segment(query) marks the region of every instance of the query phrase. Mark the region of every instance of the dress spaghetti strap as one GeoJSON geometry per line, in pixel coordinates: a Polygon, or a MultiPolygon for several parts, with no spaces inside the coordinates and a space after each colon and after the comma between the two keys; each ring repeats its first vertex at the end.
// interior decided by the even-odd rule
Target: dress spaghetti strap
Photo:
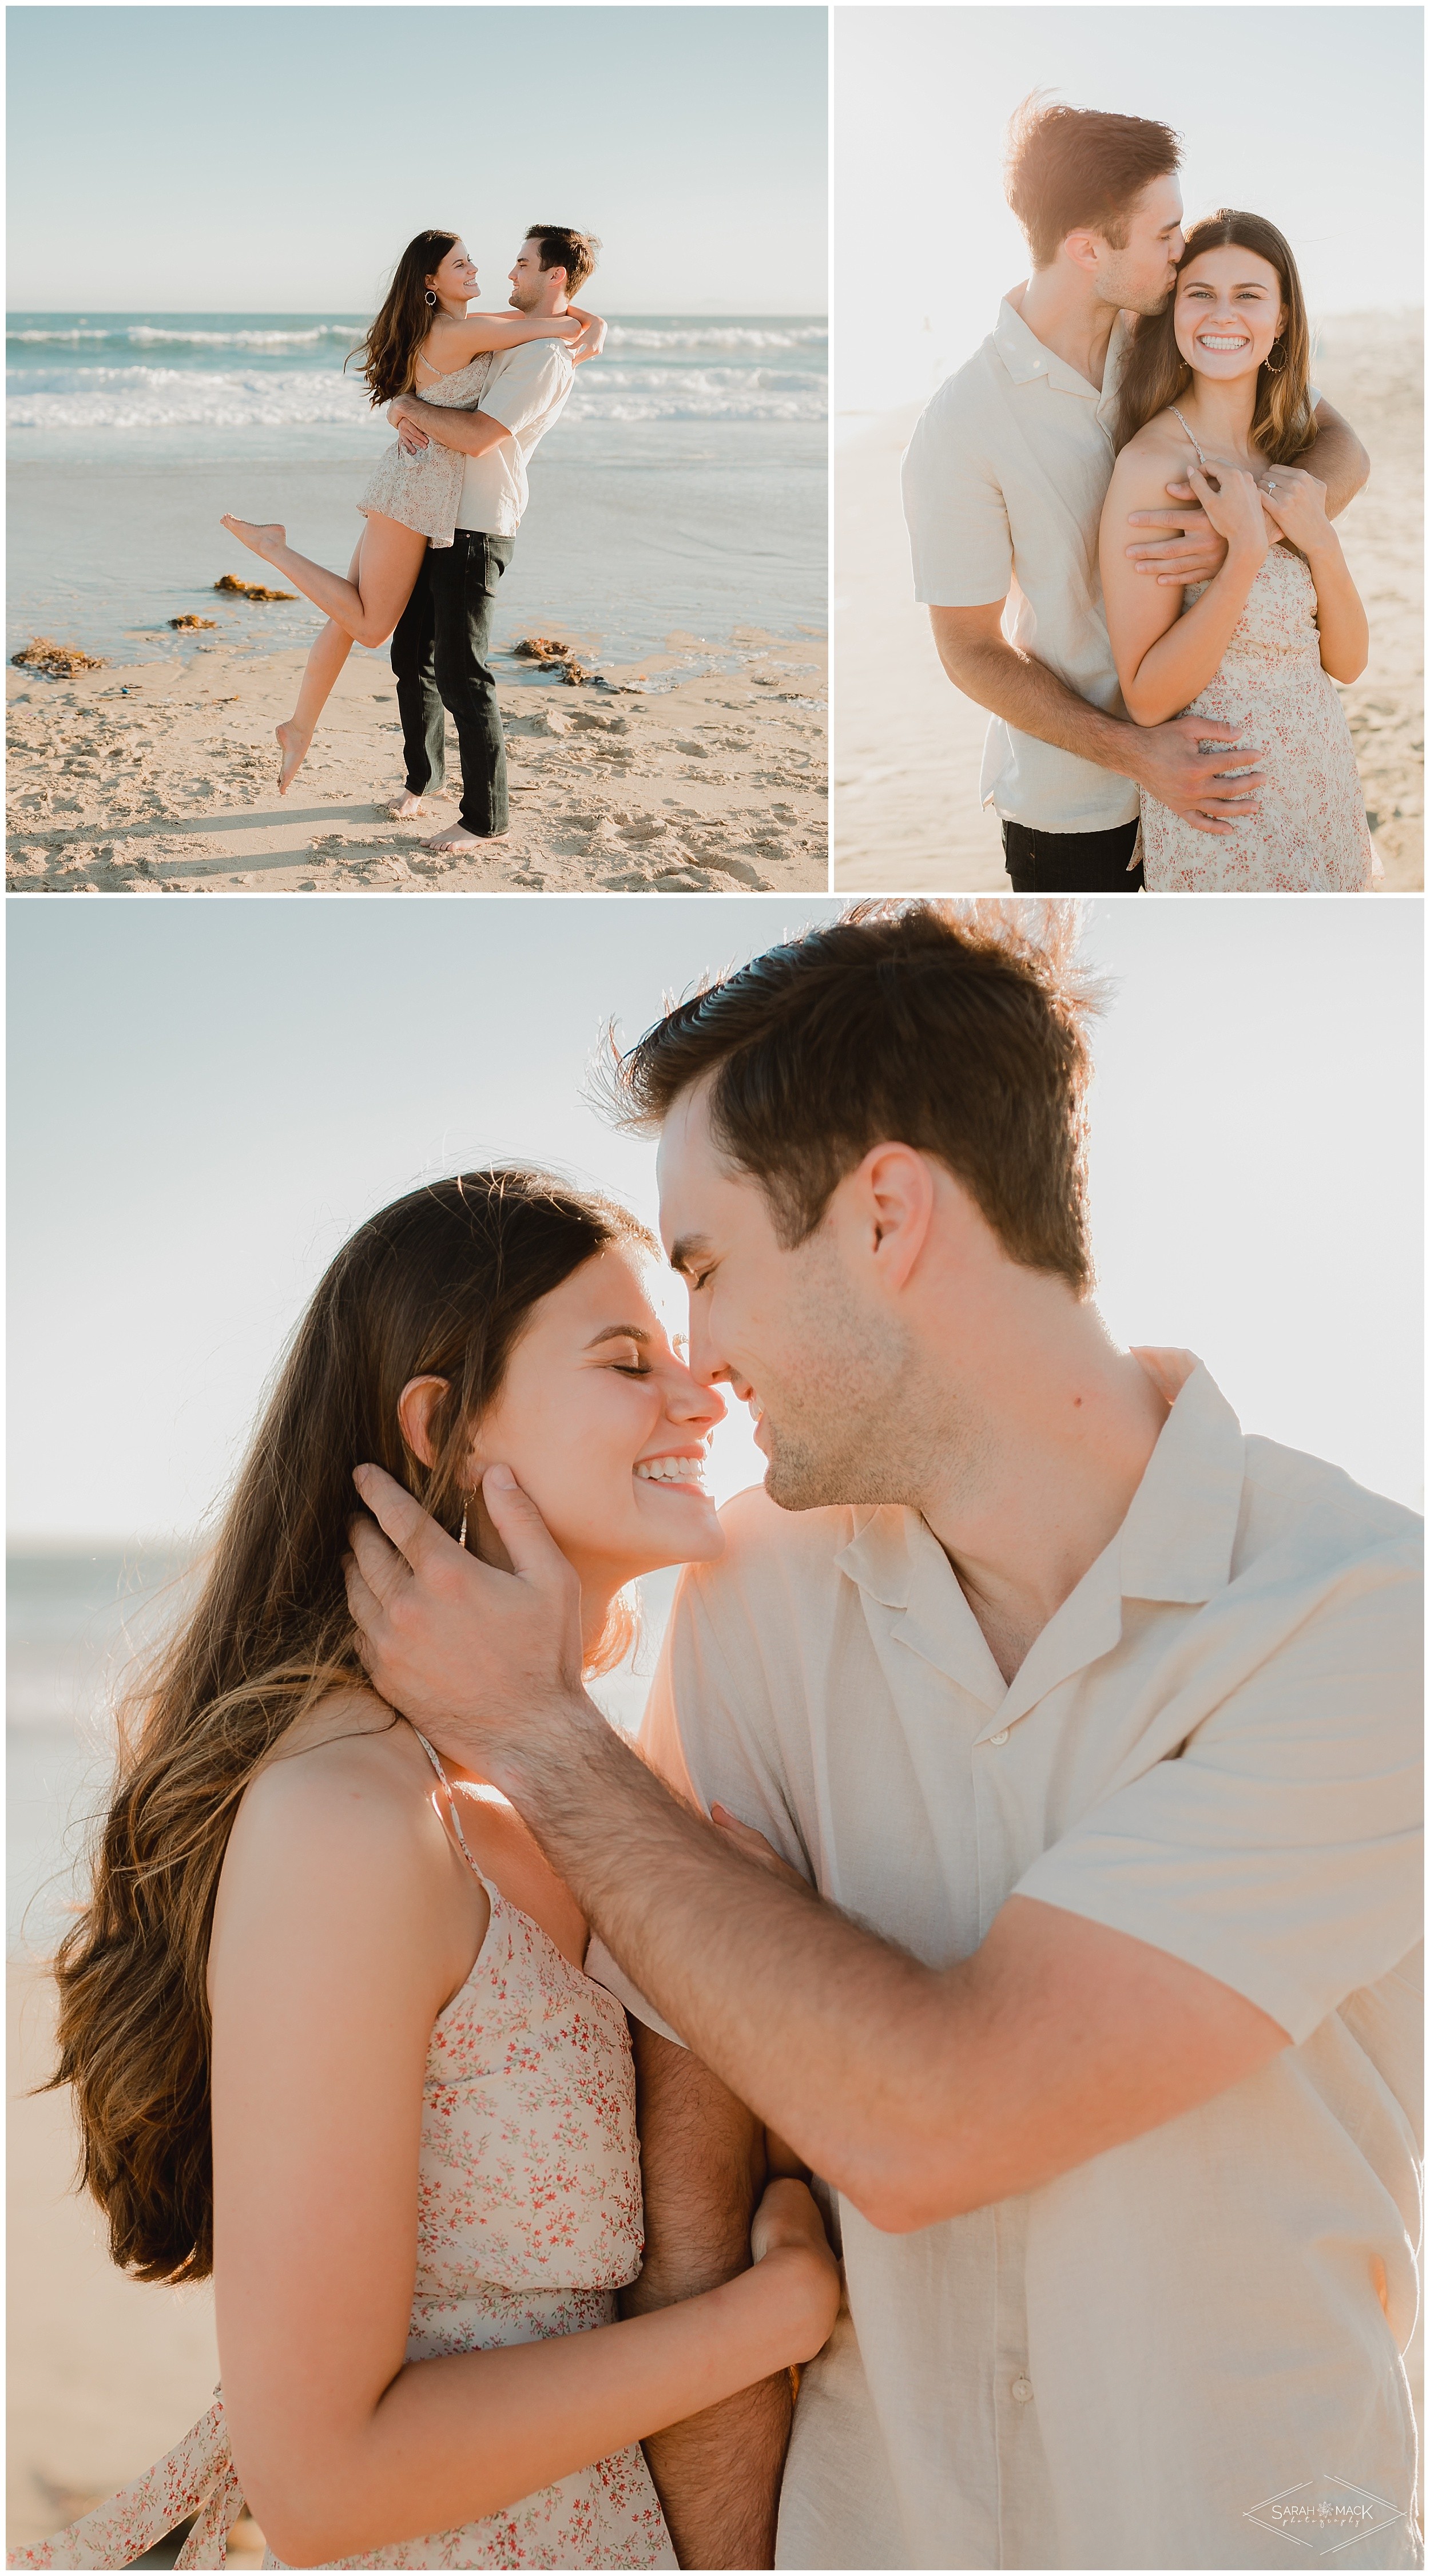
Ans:
{"type": "Polygon", "coordinates": [[[485,1887],[488,1883],[475,1860],[466,1841],[452,1784],[434,1747],[409,1718],[408,1723],[431,1763],[446,1793],[452,1824],[462,1851],[474,1873],[485,1887]]]}
{"type": "Polygon", "coordinates": [[[1176,405],[1171,403],[1171,408],[1195,449],[1200,467],[1206,472],[1206,458],[1194,434],[1176,405]]]}

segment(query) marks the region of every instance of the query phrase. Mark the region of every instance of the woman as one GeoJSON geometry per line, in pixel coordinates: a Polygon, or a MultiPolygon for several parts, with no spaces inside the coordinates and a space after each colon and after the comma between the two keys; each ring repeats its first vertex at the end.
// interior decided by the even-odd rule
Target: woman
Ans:
{"type": "Polygon", "coordinates": [[[158,2471],[14,2565],[125,2566],[192,2510],[201,2517],[180,2564],[213,2565],[246,2495],[282,2566],[635,2568],[676,2564],[638,2440],[814,2353],[834,2324],[839,2284],[813,2201],[799,2181],[773,2181],[755,2217],[753,2268],[704,2297],[616,2323],[616,2292],[640,2267],[642,2208],[628,2025],[614,1997],[582,1973],[587,1926],[512,1809],[468,1774],[452,1776],[413,1727],[372,1694],[355,1654],[342,1580],[354,1461],[377,1457],[467,1544],[480,1535],[479,1480],[501,1460],[534,1497],[580,1575],[587,1669],[609,1669],[631,1632],[621,1590],[642,1570],[719,1555],[723,1537],[702,1480],[707,1436],[724,1408],[677,1356],[654,1304],[655,1245],[628,1212],[533,1171],[479,1171],[419,1189],[364,1225],[331,1264],[298,1331],[220,1531],[196,1606],[143,1690],[99,1848],[90,1900],[59,1956],[61,2080],[73,2085],[87,2183],[107,2213],[114,2259],[143,2280],[215,2279],[221,2400],[158,2471]]]}
{"type": "MultiPolygon", "coordinates": [[[[358,506],[367,523],[345,580],[288,547],[284,527],[223,515],[222,525],[285,576],[330,617],[311,650],[293,715],[275,728],[281,752],[279,792],[285,795],[310,746],[315,725],[355,640],[374,648],[390,637],[410,597],[427,545],[450,546],[462,487],[464,456],[435,443],[413,456],[397,442],[385,452],[358,506]]],[[[411,390],[438,406],[477,409],[493,354],[539,338],[564,340],[576,364],[599,353],[606,334],[602,319],[571,306],[563,317],[466,313],[477,288],[477,272],[460,238],[444,231],[425,231],[411,241],[398,262],[387,298],[359,349],[373,408],[411,390]]],[[[420,801],[407,797],[402,810],[420,811],[420,801]]]]}
{"type": "Polygon", "coordinates": [[[1301,465],[1317,434],[1308,394],[1309,332],[1297,268],[1283,235],[1260,217],[1224,210],[1190,228],[1169,306],[1136,321],[1118,396],[1118,457],[1102,517],[1101,568],[1110,637],[1128,715],[1149,726],[1188,712],[1245,728],[1244,764],[1264,770],[1257,813],[1208,833],[1142,794],[1144,884],[1158,890],[1362,890],[1372,879],[1372,851],[1348,728],[1331,680],[1352,681],[1365,669],[1368,621],[1325,510],[1323,489],[1301,465]],[[1161,503],[1167,482],[1183,480],[1229,551],[1215,579],[1179,590],[1141,581],[1122,549],[1126,514],[1161,503]]]}

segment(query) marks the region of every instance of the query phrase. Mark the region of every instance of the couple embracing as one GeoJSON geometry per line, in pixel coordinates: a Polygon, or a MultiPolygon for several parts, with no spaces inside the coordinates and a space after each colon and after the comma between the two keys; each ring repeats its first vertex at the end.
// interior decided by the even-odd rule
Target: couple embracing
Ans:
{"type": "Polygon", "coordinates": [[[306,758],[318,720],[355,641],[373,648],[390,638],[406,767],[404,789],[390,809],[399,820],[423,814],[427,796],[444,793],[446,713],[456,728],[463,776],[459,821],[425,846],[458,853],[504,837],[510,826],[504,738],[488,651],[499,583],[509,565],[528,497],[526,462],[566,406],[577,365],[601,354],[607,325],[572,300],[595,267],[599,241],[567,227],[537,226],[526,235],[509,276],[510,312],[468,312],[479,288],[477,269],[459,235],[430,228],[412,239],[396,264],[389,291],[358,352],[373,408],[382,403],[399,433],[357,504],[366,524],[345,579],[287,545],[285,527],[225,515],[221,524],[325,612],[328,620],[311,649],[293,714],[276,727],[283,795],[306,758]]]}
{"type": "Polygon", "coordinates": [[[297,1332],[187,1618],[138,1695],[88,1899],[59,1956],[61,2060],[117,2260],[144,2279],[214,2278],[223,2388],[209,2414],[145,2480],[15,2564],[122,2567],[192,2514],[181,2564],[215,2566],[246,2495],[281,2567],[1278,2567],[1291,2545],[1262,2502],[1346,2482],[1381,2499],[1347,2566],[1413,2566],[1414,2420],[1402,2357],[1415,2317],[1416,1586],[1413,1517],[1318,1461],[1249,1435],[1190,1353],[1115,1347],[1092,1304],[1084,1170],[1090,1000],[1058,909],[866,904],[755,959],[674,1008],[614,1065],[617,1115],[658,1140],[663,1253],[689,1292],[688,1340],[671,1329],[662,1249],[627,1210],[529,1168],[478,1170],[422,1188],[365,1223],[334,1260],[297,1332]],[[605,1721],[584,1686],[623,1654],[636,1576],[684,1566],[639,1753],[605,1721]],[[702,1472],[726,1392],[752,1406],[768,1475],[717,1517],[702,1472]]]}
{"type": "Polygon", "coordinates": [[[1368,623],[1333,525],[1369,473],[1359,440],[1309,381],[1310,331],[1294,255],[1280,231],[1261,216],[1224,209],[1182,230],[1178,137],[1158,122],[1032,100],[1012,123],[1007,196],[1029,243],[1033,275],[1005,298],[994,334],[928,405],[904,461],[904,493],[916,581],[948,677],[991,715],[980,791],[1002,819],[1005,864],[1016,891],[1360,891],[1378,877],[1346,718],[1332,683],[1359,678],[1368,655],[1368,623]]]}

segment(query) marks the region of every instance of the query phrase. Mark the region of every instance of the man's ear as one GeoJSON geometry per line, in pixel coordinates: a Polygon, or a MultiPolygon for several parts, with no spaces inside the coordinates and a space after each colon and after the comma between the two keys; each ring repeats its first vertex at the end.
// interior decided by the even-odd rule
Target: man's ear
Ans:
{"type": "Polygon", "coordinates": [[[439,1399],[448,1392],[449,1381],[438,1376],[428,1375],[411,1379],[403,1388],[398,1404],[398,1421],[402,1436],[408,1448],[422,1465],[430,1468],[434,1462],[434,1449],[430,1434],[431,1417],[439,1399]]]}
{"type": "Polygon", "coordinates": [[[1103,246],[1101,237],[1085,229],[1068,234],[1062,245],[1063,253],[1076,267],[1085,272],[1096,270],[1100,251],[1103,246]]]}
{"type": "Polygon", "coordinates": [[[853,1177],[861,1218],[883,1282],[892,1289],[904,1287],[927,1242],[935,1205],[935,1180],[927,1156],[903,1143],[887,1143],[871,1148],[853,1177]]]}

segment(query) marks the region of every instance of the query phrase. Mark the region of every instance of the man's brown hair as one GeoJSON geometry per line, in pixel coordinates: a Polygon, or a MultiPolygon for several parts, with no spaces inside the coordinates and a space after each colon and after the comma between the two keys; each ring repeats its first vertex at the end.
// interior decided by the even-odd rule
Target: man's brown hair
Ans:
{"type": "Polygon", "coordinates": [[[1004,167],[1005,198],[1025,235],[1036,270],[1050,266],[1069,232],[1093,230],[1115,247],[1126,246],[1131,208],[1152,179],[1175,172],[1180,162],[1180,137],[1166,125],[1150,120],[1047,102],[1035,91],[1019,106],[1009,124],[1004,167]]]}
{"type": "Polygon", "coordinates": [[[613,1064],[611,1086],[622,1123],[641,1128],[661,1121],[682,1094],[708,1078],[711,1132],[720,1153],[764,1188],[781,1242],[792,1249],[816,1230],[840,1181],[881,1141],[898,1141],[938,1158],[970,1193],[1012,1261],[1064,1276],[1081,1297],[1093,1285],[1086,1212],[1086,1020],[1096,997],[1073,963],[1077,919],[1069,906],[943,901],[864,902],[705,986],[673,1009],[613,1064]]]}
{"type": "Polygon", "coordinates": [[[525,238],[539,243],[539,265],[544,272],[561,265],[567,271],[567,299],[574,297],[595,268],[602,245],[597,237],[563,226],[536,226],[528,228],[525,238]]]}

